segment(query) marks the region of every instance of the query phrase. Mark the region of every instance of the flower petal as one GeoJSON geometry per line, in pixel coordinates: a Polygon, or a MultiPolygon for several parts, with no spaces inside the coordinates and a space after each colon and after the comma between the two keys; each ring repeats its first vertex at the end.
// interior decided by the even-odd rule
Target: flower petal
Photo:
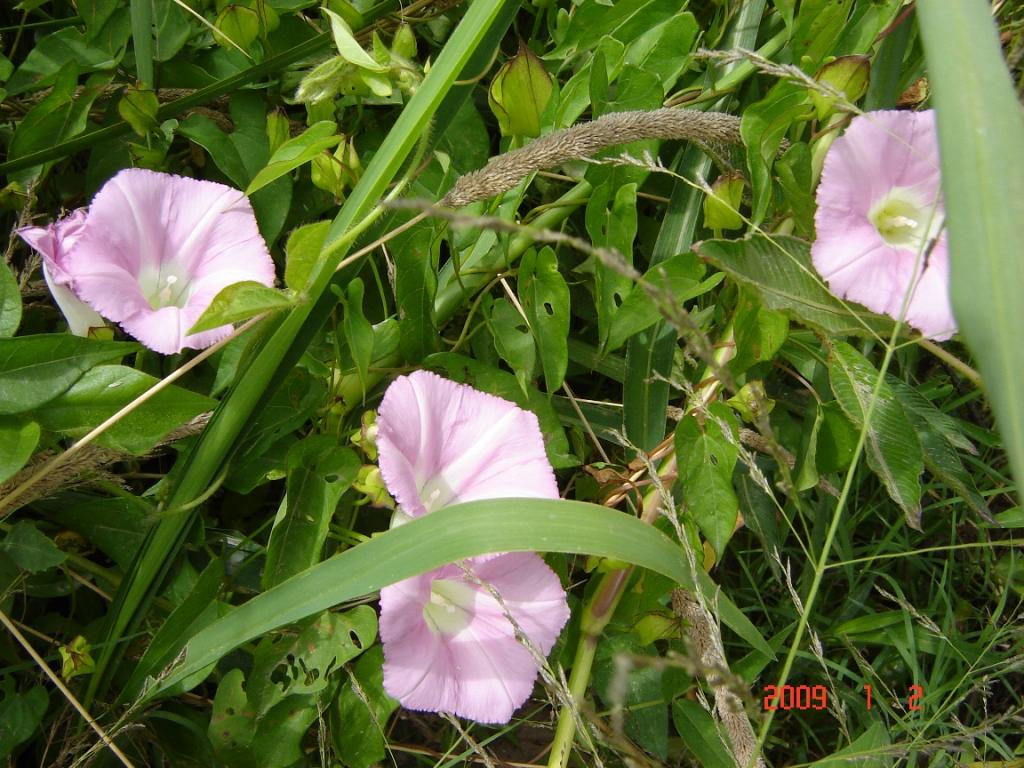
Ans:
{"type": "Polygon", "coordinates": [[[546,455],[537,417],[508,401],[422,370],[395,380],[385,393],[378,419],[378,444],[381,472],[388,489],[407,514],[414,517],[439,507],[471,500],[507,497],[558,498],[557,483],[546,455]]]}
{"type": "Polygon", "coordinates": [[[921,229],[928,229],[927,223],[939,224],[943,218],[937,139],[933,112],[880,111],[855,117],[843,136],[837,139],[828,152],[817,192],[818,208],[815,217],[817,237],[811,251],[813,263],[835,294],[898,319],[909,291],[911,295],[904,320],[930,338],[947,339],[956,331],[948,290],[948,254],[942,234],[928,255],[918,252],[926,246],[910,247],[883,237],[869,215],[874,207],[897,192],[900,199],[919,200],[921,229]]]}
{"type": "Polygon", "coordinates": [[[48,279],[63,285],[70,283],[70,276],[66,272],[65,259],[67,253],[80,237],[83,231],[87,216],[86,209],[80,207],[67,216],[45,227],[24,227],[17,230],[17,234],[29,245],[40,254],[49,273],[48,279]]]}
{"type": "Polygon", "coordinates": [[[272,286],[275,271],[248,200],[241,191],[216,183],[131,168],[118,174],[104,185],[93,199],[85,232],[68,254],[67,265],[79,294],[97,310],[154,349],[167,355],[188,348],[203,348],[227,334],[229,327],[191,336],[186,333],[221,289],[241,280],[253,280],[272,286]]]}
{"type": "MultiPolygon", "coordinates": [[[[385,656],[384,689],[409,709],[445,712],[487,723],[506,723],[531,694],[539,665],[530,651],[515,638],[515,630],[501,605],[488,590],[473,582],[458,566],[450,565],[382,589],[380,631],[385,656]],[[431,584],[438,579],[463,580],[475,590],[471,620],[465,628],[449,637],[435,632],[427,624],[422,611],[430,598],[431,584]]],[[[569,615],[565,594],[556,575],[534,553],[511,553],[484,560],[474,559],[467,562],[479,578],[500,594],[506,609],[540,653],[549,652],[569,615]]]]}
{"type": "Polygon", "coordinates": [[[90,329],[104,327],[103,318],[77,296],[73,288],[70,274],[66,271],[65,262],[67,252],[79,239],[84,229],[87,215],[85,209],[79,208],[64,218],[44,227],[25,227],[17,230],[17,234],[42,256],[42,269],[45,280],[57,304],[67,321],[71,333],[78,336],[87,336],[90,329]]]}

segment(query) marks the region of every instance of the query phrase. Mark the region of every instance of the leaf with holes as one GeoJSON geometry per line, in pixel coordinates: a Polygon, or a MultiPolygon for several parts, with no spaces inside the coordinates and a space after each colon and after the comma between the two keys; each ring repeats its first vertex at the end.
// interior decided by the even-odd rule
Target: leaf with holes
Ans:
{"type": "Polygon", "coordinates": [[[285,499],[276,516],[268,544],[262,579],[262,587],[267,590],[320,561],[327,535],[339,499],[355,479],[360,466],[358,456],[350,449],[339,446],[335,438],[328,435],[314,435],[295,444],[289,451],[286,459],[288,470],[285,499]]]}
{"type": "MultiPolygon", "coordinates": [[[[633,183],[619,186],[607,181],[594,190],[586,209],[586,228],[595,247],[611,249],[631,264],[633,252],[633,244],[638,228],[636,201],[637,184],[633,183]]],[[[612,325],[623,303],[633,288],[632,280],[614,267],[605,264],[592,256],[587,263],[594,271],[594,294],[598,317],[599,335],[603,344],[607,344],[612,325]]]]}
{"type": "Polygon", "coordinates": [[[519,298],[529,319],[540,355],[548,392],[554,392],[562,385],[568,362],[568,339],[570,323],[570,294],[567,284],[559,271],[557,258],[553,249],[546,247],[539,251],[531,249],[521,259],[518,286],[519,298]]]}
{"type": "Polygon", "coordinates": [[[536,347],[526,319],[521,316],[516,308],[506,298],[499,298],[493,302],[489,317],[490,326],[494,339],[495,348],[499,355],[511,367],[524,394],[528,394],[536,362],[536,347]]]}

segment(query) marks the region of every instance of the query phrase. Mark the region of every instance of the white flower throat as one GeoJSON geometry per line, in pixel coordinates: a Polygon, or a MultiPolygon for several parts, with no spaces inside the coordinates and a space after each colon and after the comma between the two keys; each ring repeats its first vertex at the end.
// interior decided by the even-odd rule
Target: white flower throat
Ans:
{"type": "Polygon", "coordinates": [[[139,276],[139,283],[144,295],[151,307],[155,310],[171,306],[182,308],[187,304],[190,293],[190,282],[184,270],[173,264],[164,264],[157,270],[144,270],[139,276]]]}
{"type": "Polygon", "coordinates": [[[473,616],[474,588],[464,582],[447,579],[438,579],[432,582],[429,601],[423,606],[423,616],[428,626],[435,634],[454,635],[470,624],[473,616]]]}
{"type": "Polygon", "coordinates": [[[940,233],[943,222],[943,213],[941,207],[921,200],[920,196],[911,189],[904,187],[895,187],[871,207],[867,217],[887,245],[922,252],[926,249],[928,242],[940,233]]]}

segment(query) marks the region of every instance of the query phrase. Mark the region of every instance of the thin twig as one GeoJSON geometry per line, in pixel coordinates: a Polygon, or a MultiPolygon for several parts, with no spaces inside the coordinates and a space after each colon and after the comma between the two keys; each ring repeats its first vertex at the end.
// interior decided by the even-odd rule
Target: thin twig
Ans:
{"type": "Polygon", "coordinates": [[[247,321],[230,335],[205,350],[144,392],[103,422],[66,450],[47,462],[37,471],[11,491],[0,500],[0,521],[14,510],[14,502],[30,488],[55,470],[67,462],[112,426],[219,350],[229,342],[247,331],[265,317],[266,312],[247,321]]]}
{"type": "Polygon", "coordinates": [[[0,621],[47,676],[55,686],[96,733],[104,744],[110,749],[126,768],[134,768],[133,764],[89,714],[75,696],[64,684],[60,678],[30,644],[2,609],[0,609],[0,621]]]}

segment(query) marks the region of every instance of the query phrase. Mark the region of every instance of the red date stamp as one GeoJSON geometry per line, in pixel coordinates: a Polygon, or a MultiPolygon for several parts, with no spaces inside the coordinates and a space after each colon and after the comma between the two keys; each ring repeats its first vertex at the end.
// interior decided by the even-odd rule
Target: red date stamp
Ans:
{"type": "MultiPolygon", "coordinates": [[[[780,686],[769,685],[764,688],[763,705],[764,711],[815,710],[824,710],[828,708],[828,688],[823,685],[787,685],[780,686]]],[[[908,711],[922,711],[921,701],[924,695],[922,686],[914,684],[907,691],[906,703],[908,711]]],[[[873,686],[866,683],[863,687],[866,709],[871,711],[873,704],[873,686]]]]}

